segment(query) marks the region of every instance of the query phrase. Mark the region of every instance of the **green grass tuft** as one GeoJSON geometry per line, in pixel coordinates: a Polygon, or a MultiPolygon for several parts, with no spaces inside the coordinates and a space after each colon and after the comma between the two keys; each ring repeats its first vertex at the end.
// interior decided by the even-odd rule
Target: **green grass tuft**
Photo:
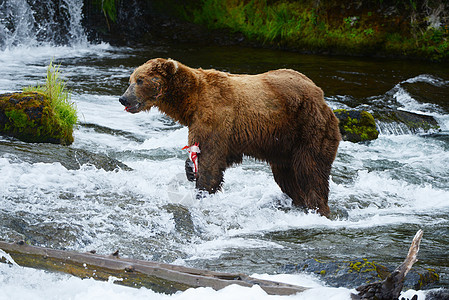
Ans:
{"type": "Polygon", "coordinates": [[[66,87],[65,81],[61,78],[61,74],[59,70],[60,65],[54,66],[51,61],[47,69],[47,77],[44,85],[31,86],[23,89],[23,92],[41,92],[47,97],[50,103],[50,106],[53,111],[56,123],[61,127],[62,131],[67,133],[70,136],[73,129],[77,122],[77,112],[75,103],[71,101],[71,96],[69,91],[66,87]]]}

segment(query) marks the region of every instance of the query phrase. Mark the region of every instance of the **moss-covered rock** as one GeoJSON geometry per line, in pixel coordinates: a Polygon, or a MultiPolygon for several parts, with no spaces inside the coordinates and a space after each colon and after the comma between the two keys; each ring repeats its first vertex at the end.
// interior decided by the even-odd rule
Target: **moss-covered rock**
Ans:
{"type": "Polygon", "coordinates": [[[64,128],[60,123],[53,110],[49,100],[45,94],[38,92],[25,92],[23,93],[9,93],[0,95],[0,134],[12,136],[26,142],[44,142],[68,145],[74,142],[73,133],[73,128],[64,128]]]}
{"type": "Polygon", "coordinates": [[[338,109],[333,111],[339,120],[340,132],[343,140],[347,141],[356,142],[367,141],[377,139],[379,133],[376,127],[375,121],[373,117],[370,113],[366,111],[362,111],[341,109],[338,109]]]}
{"type": "MultiPolygon", "coordinates": [[[[377,262],[364,259],[359,259],[348,261],[339,261],[325,262],[314,259],[309,259],[294,265],[287,265],[283,267],[282,272],[292,273],[301,272],[306,272],[316,274],[320,276],[322,280],[331,286],[337,287],[344,286],[350,288],[383,280],[395,269],[395,267],[383,265],[377,262]]],[[[415,267],[406,276],[404,282],[404,289],[413,289],[418,290],[429,286],[439,281],[439,274],[434,270],[415,267]]]]}

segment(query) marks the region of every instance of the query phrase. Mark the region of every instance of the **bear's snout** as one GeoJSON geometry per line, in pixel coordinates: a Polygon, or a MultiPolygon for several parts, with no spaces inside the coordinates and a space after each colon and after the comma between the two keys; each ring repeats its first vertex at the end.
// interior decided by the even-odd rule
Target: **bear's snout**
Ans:
{"type": "Polygon", "coordinates": [[[124,106],[128,106],[129,104],[128,100],[124,95],[119,98],[119,102],[124,106]]]}
{"type": "Polygon", "coordinates": [[[136,113],[140,111],[141,109],[141,105],[136,96],[135,95],[135,84],[131,84],[123,95],[119,98],[119,102],[124,106],[126,111],[132,113],[136,113]]]}

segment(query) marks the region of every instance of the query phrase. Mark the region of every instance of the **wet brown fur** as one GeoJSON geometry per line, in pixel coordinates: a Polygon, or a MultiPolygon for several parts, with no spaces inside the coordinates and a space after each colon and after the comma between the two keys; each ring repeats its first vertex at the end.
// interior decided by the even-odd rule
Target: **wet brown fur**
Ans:
{"type": "MultiPolygon", "coordinates": [[[[332,163],[335,158],[340,138],[337,119],[324,100],[322,90],[303,74],[289,69],[276,70],[256,75],[241,75],[225,73],[215,70],[193,69],[173,60],[153,59],[136,69],[130,78],[131,85],[139,80],[144,81],[139,85],[135,84],[134,94],[140,105],[139,110],[147,110],[154,106],[175,120],[189,128],[189,146],[198,141],[201,149],[199,160],[199,172],[196,184],[197,188],[213,193],[220,189],[223,179],[223,174],[226,168],[235,163],[241,163],[243,155],[251,156],[269,163],[275,179],[282,191],[292,198],[294,205],[315,209],[323,215],[329,216],[328,198],[329,188],[328,181],[332,163]]],[[[129,88],[124,96],[132,94],[129,88]]]]}

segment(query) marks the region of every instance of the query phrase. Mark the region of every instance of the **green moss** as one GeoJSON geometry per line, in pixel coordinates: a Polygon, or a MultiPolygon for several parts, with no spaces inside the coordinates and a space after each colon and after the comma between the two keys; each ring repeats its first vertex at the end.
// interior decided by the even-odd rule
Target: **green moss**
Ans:
{"type": "Polygon", "coordinates": [[[335,115],[336,115],[340,122],[339,123],[340,131],[344,140],[355,142],[366,141],[372,140],[377,138],[379,134],[377,130],[374,118],[369,112],[363,111],[350,111],[343,109],[334,110],[335,115]]]}
{"type": "Polygon", "coordinates": [[[34,127],[36,126],[34,122],[29,120],[27,114],[22,111],[12,110],[10,111],[5,111],[5,115],[11,120],[12,124],[13,127],[22,128],[28,127],[29,126],[34,127]]]}
{"type": "Polygon", "coordinates": [[[37,92],[43,94],[48,101],[48,106],[42,107],[44,115],[50,116],[52,120],[51,122],[43,120],[46,125],[54,127],[54,129],[40,130],[43,132],[52,133],[57,132],[63,144],[69,144],[73,142],[73,128],[77,122],[77,113],[75,104],[71,100],[70,94],[66,87],[66,83],[62,79],[59,69],[60,65],[54,66],[51,62],[47,69],[47,75],[45,84],[24,88],[24,93],[31,92],[37,92]]]}
{"type": "Polygon", "coordinates": [[[54,143],[69,144],[73,142],[72,132],[63,129],[55,117],[54,111],[51,107],[49,99],[45,94],[36,92],[26,92],[22,93],[13,93],[0,95],[0,132],[7,135],[13,136],[21,140],[28,142],[49,142],[54,143]]]}
{"type": "Polygon", "coordinates": [[[377,274],[377,267],[375,263],[374,262],[370,262],[366,259],[363,259],[363,262],[358,261],[356,262],[349,262],[349,268],[348,272],[354,272],[354,271],[359,273],[376,272],[377,274]]]}

